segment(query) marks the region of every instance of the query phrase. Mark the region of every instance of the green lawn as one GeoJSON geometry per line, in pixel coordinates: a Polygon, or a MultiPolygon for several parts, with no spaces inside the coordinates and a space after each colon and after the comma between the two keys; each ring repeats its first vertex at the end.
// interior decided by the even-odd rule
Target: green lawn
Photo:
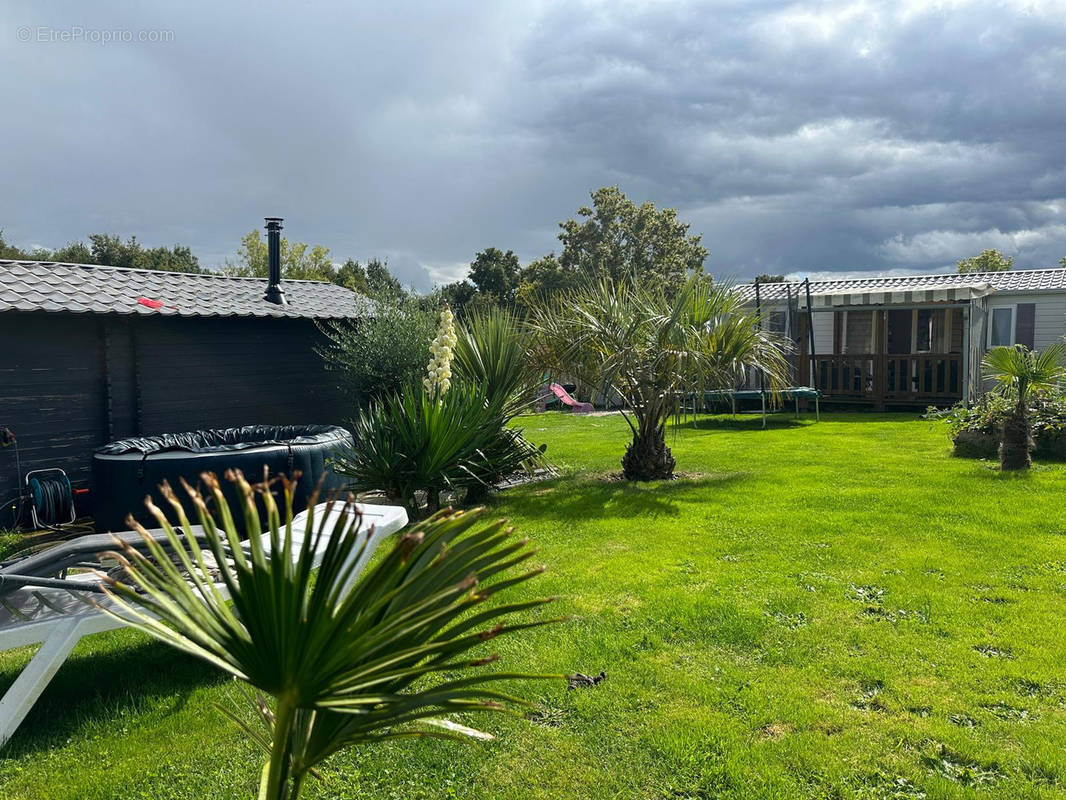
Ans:
{"type": "MultiPolygon", "coordinates": [[[[826,415],[820,425],[781,417],[765,432],[754,418],[705,420],[700,429],[680,428],[672,444],[683,480],[635,487],[611,479],[628,436],[621,418],[550,414],[522,419],[527,432],[566,473],[558,480],[507,491],[496,507],[536,542],[548,570],[528,591],[560,596],[552,612],[572,615],[569,622],[496,643],[504,667],[563,673],[608,671],[607,681],[592,689],[568,692],[562,681],[515,686],[539,705],[530,718],[479,718],[498,741],[468,746],[417,741],[342,754],[328,763],[324,782],[311,782],[308,796],[326,798],[854,798],[1059,797],[1066,787],[1066,465],[1038,466],[1027,476],[1002,475],[986,463],[953,459],[944,429],[908,416],[826,415]]],[[[128,631],[91,638],[78,647],[0,761],[2,798],[230,798],[253,795],[260,757],[211,704],[237,693],[209,669],[128,631]]],[[[0,682],[8,683],[27,656],[0,655],[0,682]]]]}

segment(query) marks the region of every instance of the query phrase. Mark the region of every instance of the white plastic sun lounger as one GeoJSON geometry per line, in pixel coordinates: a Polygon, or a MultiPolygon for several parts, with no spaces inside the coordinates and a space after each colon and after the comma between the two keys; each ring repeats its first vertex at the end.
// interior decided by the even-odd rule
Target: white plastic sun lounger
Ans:
{"type": "MultiPolygon", "coordinates": [[[[89,588],[98,580],[89,572],[47,584],[49,579],[37,579],[33,584],[6,591],[0,597],[0,652],[41,642],[40,648],[0,700],[0,748],[9,740],[80,639],[89,635],[123,627],[124,623],[93,605],[88,599],[105,605],[109,602],[106,596],[89,588]],[[87,592],[62,587],[72,581],[85,583],[87,592]]],[[[361,531],[371,531],[368,545],[363,548],[350,582],[355,580],[383,539],[407,525],[407,513],[402,507],[356,504],[362,515],[361,531]]],[[[116,549],[109,534],[96,534],[59,545],[14,565],[23,575],[30,559],[36,559],[36,575],[48,574],[50,565],[84,552],[83,558],[91,558],[91,554],[116,549]]],[[[306,532],[308,511],[304,511],[293,518],[293,542],[298,548],[306,532]]],[[[352,512],[342,502],[333,504],[325,530],[329,530],[340,515],[352,512]]],[[[316,505],[315,527],[321,524],[327,503],[316,505]]],[[[323,539],[316,552],[316,565],[321,559],[325,544],[323,539]]],[[[140,540],[138,533],[121,534],[132,543],[140,540]]],[[[262,534],[265,547],[269,553],[269,534],[262,534]]],[[[202,528],[193,525],[193,534],[202,536],[202,528]]]]}

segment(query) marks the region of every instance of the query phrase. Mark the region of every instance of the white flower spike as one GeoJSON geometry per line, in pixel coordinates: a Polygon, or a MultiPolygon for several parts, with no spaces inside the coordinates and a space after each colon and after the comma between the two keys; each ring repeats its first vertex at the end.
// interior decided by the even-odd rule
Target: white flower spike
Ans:
{"type": "Polygon", "coordinates": [[[428,392],[438,392],[442,394],[450,389],[451,363],[453,356],[453,348],[457,342],[457,336],[454,324],[454,316],[446,303],[441,313],[440,322],[437,334],[430,346],[432,357],[427,368],[427,377],[422,381],[428,392]]]}

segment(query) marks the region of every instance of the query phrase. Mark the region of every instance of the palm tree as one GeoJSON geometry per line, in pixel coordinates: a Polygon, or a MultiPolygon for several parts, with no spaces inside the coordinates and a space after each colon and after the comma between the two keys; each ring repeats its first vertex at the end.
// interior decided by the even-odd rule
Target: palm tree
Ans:
{"type": "Polygon", "coordinates": [[[632,439],[622,460],[623,475],[630,480],[670,479],[676,463],[664,438],[667,419],[678,414],[683,395],[706,388],[736,385],[748,367],[762,371],[771,391],[783,387],[788,368],[781,344],[761,327],[756,315],[744,307],[733,288],[696,276],[672,296],[660,288],[629,282],[614,283],[607,281],[593,282],[552,301],[541,302],[531,310],[530,326],[534,334],[534,351],[545,367],[577,379],[621,400],[623,416],[631,428],[632,439]]]}
{"type": "Polygon", "coordinates": [[[152,501],[147,502],[177,556],[173,558],[139,528],[151,551],[149,558],[126,546],[119,556],[134,586],[111,582],[108,590],[117,605],[116,615],[170,645],[204,659],[275,699],[272,708],[260,695],[257,708],[266,731],[245,723],[243,716],[222,708],[268,755],[261,774],[260,799],[297,798],[306,777],[318,763],[341,748],[415,736],[492,738],[442,716],[471,711],[500,711],[516,700],[491,688],[492,682],[524,676],[481,669],[496,657],[471,653],[489,638],[541,625],[547,621],[513,622],[513,615],[549,601],[488,602],[541,571],[512,574],[512,569],[534,555],[525,540],[516,540],[505,521],[483,523],[480,510],[466,513],[444,510],[401,536],[391,551],[349,589],[347,585],[368,538],[350,514],[327,529],[325,517],[316,525],[313,509],[302,544],[294,544],[290,485],[283,480],[286,499],[285,522],[266,485],[250,486],[239,473],[229,473],[243,501],[232,512],[244,514],[249,531],[259,527],[255,498],[260,497],[268,517],[270,550],[255,536],[241,549],[232,515],[214,475],[204,476],[218,518],[209,514],[204,496],[186,485],[210,545],[204,551],[191,534],[188,518],[173,491],[164,485],[161,492],[179,516],[182,538],[152,501]],[[233,602],[223,600],[210,570],[217,570],[233,602]],[[322,548],[321,566],[313,572],[313,556],[322,548]]]}
{"type": "Polygon", "coordinates": [[[1002,470],[1021,470],[1030,468],[1033,441],[1027,403],[1036,393],[1056,388],[1066,380],[1066,370],[1062,365],[1066,344],[1060,342],[1038,353],[1020,345],[991,348],[986,354],[982,364],[985,375],[997,381],[999,393],[1016,399],[1015,407],[1003,422],[999,453],[1002,470]]]}

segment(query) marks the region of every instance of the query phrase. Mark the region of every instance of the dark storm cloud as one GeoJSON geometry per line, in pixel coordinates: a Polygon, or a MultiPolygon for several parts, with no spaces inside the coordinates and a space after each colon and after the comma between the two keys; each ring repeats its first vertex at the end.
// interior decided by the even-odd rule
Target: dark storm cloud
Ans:
{"type": "Polygon", "coordinates": [[[712,251],[711,270],[743,277],[761,271],[936,269],[990,246],[1016,255],[1019,266],[1048,266],[1066,254],[1066,87],[1066,7],[1061,3],[613,3],[396,4],[385,7],[222,5],[128,9],[106,4],[24,4],[0,10],[0,92],[8,118],[0,130],[6,191],[0,200],[0,227],[19,244],[58,244],[100,229],[138,234],[147,243],[187,242],[211,265],[235,250],[239,236],[272,212],[287,217],[287,234],[330,246],[337,257],[387,256],[401,276],[422,286],[459,275],[476,250],[492,245],[516,249],[526,260],[557,248],[555,222],[572,215],[595,186],[617,183],[632,197],[678,207],[712,251]],[[172,31],[172,41],[155,43],[18,42],[19,27],[172,31]]]}

